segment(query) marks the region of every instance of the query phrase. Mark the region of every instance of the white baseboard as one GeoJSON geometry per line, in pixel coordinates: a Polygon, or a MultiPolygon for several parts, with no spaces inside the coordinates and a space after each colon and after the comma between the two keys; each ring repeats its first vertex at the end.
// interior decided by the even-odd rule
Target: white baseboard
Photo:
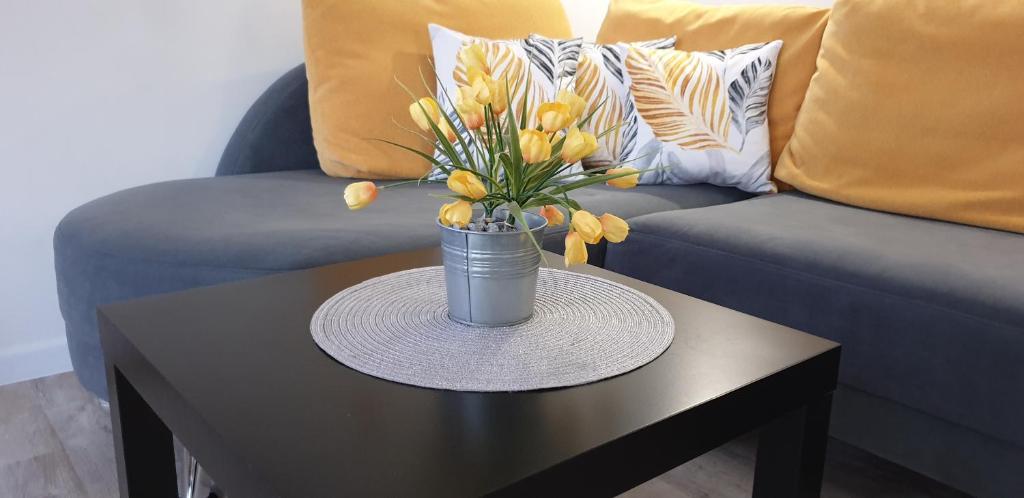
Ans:
{"type": "Polygon", "coordinates": [[[69,371],[72,367],[65,338],[56,338],[0,350],[0,385],[4,385],[69,371]]]}

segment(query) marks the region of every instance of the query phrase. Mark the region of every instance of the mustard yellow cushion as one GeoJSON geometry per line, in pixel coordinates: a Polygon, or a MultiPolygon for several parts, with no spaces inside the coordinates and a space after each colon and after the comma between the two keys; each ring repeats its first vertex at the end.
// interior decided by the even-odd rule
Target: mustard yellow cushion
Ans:
{"type": "Polygon", "coordinates": [[[792,132],[795,119],[803,101],[809,81],[815,70],[815,62],[822,34],[828,20],[829,10],[800,6],[767,5],[709,6],[678,0],[612,0],[606,17],[598,35],[598,42],[607,43],[653,38],[671,35],[677,35],[676,49],[687,51],[710,51],[727,49],[748,44],[783,40],[768,105],[768,121],[773,165],[777,160],[792,132]]]}
{"type": "Polygon", "coordinates": [[[792,138],[779,163],[776,175],[800,190],[840,202],[880,210],[1024,233],[1024,10],[1018,2],[982,0],[933,1],[929,0],[838,0],[824,36],[818,66],[792,138]]]}
{"type": "Polygon", "coordinates": [[[571,30],[560,0],[385,0],[363,1],[341,0],[303,0],[303,18],[310,107],[314,139],[322,170],[332,176],[382,179],[419,177],[429,169],[429,164],[409,153],[371,139],[384,139],[415,147],[427,154],[432,151],[432,146],[402,130],[391,119],[407,124],[410,98],[395,81],[396,77],[420,95],[425,95],[419,70],[431,81],[433,72],[429,62],[431,46],[427,25],[432,21],[475,36],[494,38],[522,38],[534,33],[563,38],[571,36],[571,30]]]}

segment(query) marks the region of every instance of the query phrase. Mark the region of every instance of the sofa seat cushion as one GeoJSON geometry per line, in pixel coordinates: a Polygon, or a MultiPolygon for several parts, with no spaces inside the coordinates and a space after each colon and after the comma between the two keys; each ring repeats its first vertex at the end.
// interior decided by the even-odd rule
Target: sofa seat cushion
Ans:
{"type": "MultiPolygon", "coordinates": [[[[105,397],[105,379],[96,326],[95,306],[115,301],[389,253],[437,245],[440,237],[434,222],[441,201],[428,194],[445,192],[444,185],[407,186],[383,191],[373,205],[357,213],[347,210],[342,194],[350,180],[332,179],[318,170],[299,170],[164,182],[130,189],[92,201],[69,213],[57,228],[54,243],[59,297],[75,368],[86,387],[105,397]]],[[[624,217],[731,201],[747,197],[739,191],[710,186],[675,187],[653,186],[626,191],[602,187],[586,189],[575,197],[584,205],[597,212],[610,211],[624,217]]],[[[565,227],[551,229],[549,248],[558,249],[565,227]]]]}
{"type": "Polygon", "coordinates": [[[1024,410],[1024,275],[1024,235],[883,213],[842,205],[793,192],[700,209],[652,214],[631,220],[632,233],[626,242],[608,247],[607,268],[843,343],[841,381],[857,388],[1024,446],[1024,426],[1018,422],[1024,410]]]}

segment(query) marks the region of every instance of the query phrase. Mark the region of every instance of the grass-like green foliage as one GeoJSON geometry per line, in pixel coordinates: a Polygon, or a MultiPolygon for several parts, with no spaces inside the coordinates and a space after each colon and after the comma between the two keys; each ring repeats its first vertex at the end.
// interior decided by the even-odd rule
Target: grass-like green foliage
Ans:
{"type": "MultiPolygon", "coordinates": [[[[621,177],[639,174],[635,172],[608,174],[607,170],[621,166],[615,165],[591,169],[581,173],[566,173],[573,163],[566,164],[560,156],[565,137],[563,132],[552,141],[551,159],[536,163],[526,163],[520,149],[519,131],[526,128],[528,103],[525,93],[517,113],[511,104],[502,115],[494,114],[491,103],[485,106],[485,125],[474,132],[474,139],[470,145],[459,132],[456,143],[450,143],[436,122],[430,124],[435,137],[429,138],[413,130],[409,131],[436,145],[442,153],[443,160],[410,147],[386,140],[381,141],[414,153],[432,164],[434,168],[418,180],[387,185],[380,188],[392,187],[400,184],[425,182],[433,169],[439,169],[449,175],[458,169],[477,175],[486,188],[488,194],[479,200],[453,194],[442,196],[481,205],[487,217],[491,217],[496,209],[504,207],[513,215],[520,227],[528,227],[522,210],[549,205],[558,205],[566,209],[570,216],[582,206],[568,195],[574,190],[621,177]]],[[[442,108],[440,115],[452,130],[467,129],[461,117],[455,112],[461,127],[457,126],[442,108]]],[[[604,103],[602,102],[575,125],[582,130],[604,103]]],[[[617,129],[619,125],[600,132],[595,138],[599,139],[617,129]]],[[[399,81],[399,85],[418,103],[416,96],[399,81]]],[[[455,108],[455,103],[441,87],[445,99],[455,108]]],[[[506,82],[507,95],[514,95],[510,88],[506,82]]],[[[420,103],[421,112],[427,112],[420,103]]]]}

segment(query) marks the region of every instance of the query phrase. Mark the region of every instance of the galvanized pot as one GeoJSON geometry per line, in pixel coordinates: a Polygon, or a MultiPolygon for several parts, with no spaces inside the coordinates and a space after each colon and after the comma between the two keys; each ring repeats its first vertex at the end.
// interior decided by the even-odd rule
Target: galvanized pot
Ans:
{"type": "MultiPolygon", "coordinates": [[[[533,315],[538,270],[541,259],[539,252],[529,237],[533,236],[539,245],[542,241],[547,219],[532,213],[524,213],[530,232],[480,232],[457,229],[438,224],[441,229],[443,262],[445,271],[449,316],[457,322],[477,326],[500,326],[516,324],[527,320],[533,315]]],[[[495,214],[495,219],[502,220],[508,214],[499,210],[495,214]]],[[[480,214],[475,212],[474,219],[478,219],[480,214]]]]}

